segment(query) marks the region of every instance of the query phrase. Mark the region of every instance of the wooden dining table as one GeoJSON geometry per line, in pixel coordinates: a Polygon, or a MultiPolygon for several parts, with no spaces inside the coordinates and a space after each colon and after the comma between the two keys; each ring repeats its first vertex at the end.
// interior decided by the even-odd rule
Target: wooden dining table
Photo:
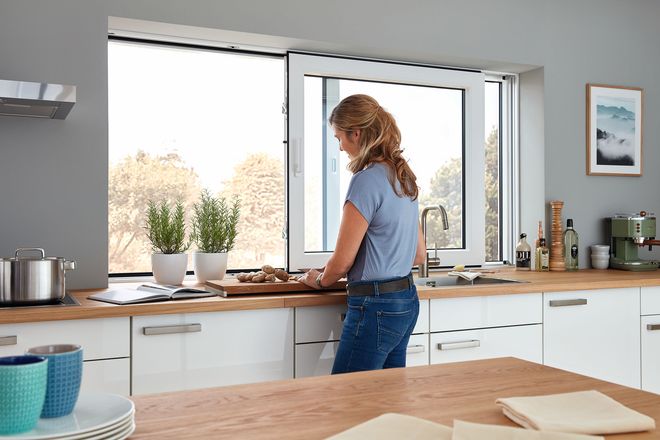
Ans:
{"type": "Polygon", "coordinates": [[[130,439],[318,439],[330,436],[385,413],[407,414],[451,426],[455,420],[511,426],[517,426],[503,415],[495,400],[502,397],[543,395],[595,389],[628,407],[654,418],[658,428],[652,431],[611,435],[605,438],[635,440],[660,439],[660,395],[607,382],[514,358],[493,359],[306,378],[131,397],[136,405],[136,429],[130,439]]]}

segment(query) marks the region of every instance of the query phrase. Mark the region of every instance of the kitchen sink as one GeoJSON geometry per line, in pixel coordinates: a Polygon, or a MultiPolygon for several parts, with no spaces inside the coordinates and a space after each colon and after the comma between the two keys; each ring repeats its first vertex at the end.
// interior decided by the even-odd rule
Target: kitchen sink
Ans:
{"type": "Polygon", "coordinates": [[[469,281],[457,276],[438,276],[434,277],[430,277],[418,278],[414,281],[416,285],[434,287],[451,287],[462,286],[485,285],[496,284],[519,283],[526,283],[529,281],[524,281],[507,279],[490,277],[479,277],[471,281],[469,281]]]}

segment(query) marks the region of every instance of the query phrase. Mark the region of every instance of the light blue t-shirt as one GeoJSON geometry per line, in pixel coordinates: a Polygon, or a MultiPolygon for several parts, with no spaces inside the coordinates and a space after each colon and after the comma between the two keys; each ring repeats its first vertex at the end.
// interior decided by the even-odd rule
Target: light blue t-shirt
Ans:
{"type": "Polygon", "coordinates": [[[348,282],[378,280],[409,275],[416,253],[418,234],[418,202],[404,195],[400,197],[394,191],[388,179],[389,167],[381,163],[372,163],[365,169],[354,174],[349,185],[345,202],[350,201],[368,222],[369,226],[358,251],[355,261],[348,273],[348,282]]]}

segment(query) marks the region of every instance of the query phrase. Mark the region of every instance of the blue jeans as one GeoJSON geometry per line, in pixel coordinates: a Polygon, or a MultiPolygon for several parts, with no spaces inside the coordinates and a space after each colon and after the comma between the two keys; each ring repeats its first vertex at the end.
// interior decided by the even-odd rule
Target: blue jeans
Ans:
{"type": "MultiPolygon", "coordinates": [[[[419,304],[416,288],[413,284],[409,289],[400,291],[373,296],[348,296],[348,310],[344,321],[342,334],[331,374],[399,367],[406,367],[406,351],[409,339],[417,320],[419,309],[419,304]]],[[[373,282],[358,282],[350,284],[369,284],[373,282]]]]}

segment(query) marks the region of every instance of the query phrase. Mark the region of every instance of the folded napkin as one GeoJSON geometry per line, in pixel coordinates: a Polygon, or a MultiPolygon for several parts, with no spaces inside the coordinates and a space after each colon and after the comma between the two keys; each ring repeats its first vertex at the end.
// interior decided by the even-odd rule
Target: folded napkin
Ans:
{"type": "Polygon", "coordinates": [[[365,440],[369,439],[388,440],[398,440],[402,439],[419,440],[451,440],[452,436],[452,432],[451,428],[423,419],[407,415],[391,413],[387,413],[382,415],[328,438],[328,440],[365,440]]]}
{"type": "Polygon", "coordinates": [[[476,272],[456,271],[451,271],[447,273],[450,276],[457,276],[462,278],[468,281],[472,281],[478,277],[484,275],[480,272],[476,272]]]}
{"type": "Polygon", "coordinates": [[[486,439],[491,440],[602,440],[605,438],[598,436],[558,432],[528,430],[526,429],[496,425],[478,424],[455,420],[454,423],[452,440],[482,440],[486,439]]]}
{"type": "Polygon", "coordinates": [[[496,400],[496,404],[502,407],[504,414],[513,421],[524,427],[546,431],[557,431],[590,434],[608,434],[643,431],[655,429],[655,420],[645,415],[626,407],[613,399],[595,390],[542,396],[502,398],[496,400]]]}

